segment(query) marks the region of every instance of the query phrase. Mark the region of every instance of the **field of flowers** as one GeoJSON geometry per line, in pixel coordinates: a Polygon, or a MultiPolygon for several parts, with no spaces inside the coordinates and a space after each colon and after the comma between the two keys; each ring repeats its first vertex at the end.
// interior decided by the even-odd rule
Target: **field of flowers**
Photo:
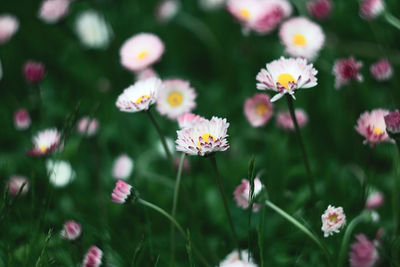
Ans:
{"type": "Polygon", "coordinates": [[[0,181],[0,266],[115,266],[219,266],[223,267],[312,266],[345,267],[400,266],[400,117],[399,108],[400,94],[398,77],[400,62],[400,2],[395,0],[114,0],[20,0],[0,2],[0,181]]]}

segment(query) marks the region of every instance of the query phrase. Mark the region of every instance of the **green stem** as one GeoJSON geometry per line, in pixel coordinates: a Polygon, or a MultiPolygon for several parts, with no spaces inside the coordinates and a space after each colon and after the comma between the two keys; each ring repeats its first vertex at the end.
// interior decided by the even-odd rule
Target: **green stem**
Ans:
{"type": "Polygon", "coordinates": [[[286,94],[287,103],[288,105],[290,114],[295,127],[296,135],[301,148],[302,154],[303,159],[307,174],[309,185],[311,191],[312,199],[314,200],[318,199],[316,197],[316,192],[314,183],[306,151],[302,138],[299,126],[296,118],[295,113],[293,102],[293,97],[288,94],[286,94]]]}
{"type": "Polygon", "coordinates": [[[177,221],[170,215],[165,211],[159,207],[151,203],[139,198],[137,202],[143,205],[156,211],[165,217],[173,223],[186,240],[188,242],[191,244],[191,247],[202,263],[206,266],[210,266],[208,263],[188,237],[186,233],[177,221]]]}
{"type": "Polygon", "coordinates": [[[400,30],[400,21],[399,19],[388,12],[385,12],[384,15],[385,20],[390,24],[399,30],[400,30]]]}
{"type": "Polygon", "coordinates": [[[287,213],[271,202],[267,200],[265,203],[266,205],[267,206],[276,212],[288,221],[295,226],[304,233],[313,241],[317,244],[324,254],[325,255],[328,266],[332,266],[331,261],[330,254],[323,244],[320,241],[314,234],[299,222],[297,220],[287,213]]]}
{"type": "Polygon", "coordinates": [[[167,145],[165,137],[162,132],[161,129],[158,124],[150,110],[145,111],[145,112],[149,117],[156,129],[158,133],[163,146],[166,153],[167,157],[171,164],[173,164],[172,154],[171,154],[167,145]]]}
{"type": "MultiPolygon", "coordinates": [[[[180,183],[181,183],[182,171],[184,163],[185,157],[185,153],[182,153],[180,160],[180,161],[176,178],[173,199],[173,203],[171,215],[174,219],[176,216],[176,211],[179,193],[180,183]]],[[[173,267],[175,264],[175,228],[173,223],[171,223],[171,261],[173,267]]]]}
{"type": "Polygon", "coordinates": [[[240,258],[241,256],[240,248],[237,235],[234,226],[232,218],[230,213],[226,196],[224,190],[222,182],[222,180],[219,173],[215,156],[215,154],[213,154],[209,157],[215,173],[216,175],[216,179],[220,193],[221,197],[222,198],[226,214],[228,218],[229,223],[232,233],[235,244],[238,250],[239,256],[240,258]]]}
{"type": "MultiPolygon", "coordinates": [[[[392,197],[393,215],[393,222],[394,226],[393,233],[393,240],[396,240],[397,238],[399,226],[399,195],[400,179],[399,170],[398,172],[400,165],[400,140],[399,140],[395,138],[396,144],[398,151],[396,151],[395,156],[394,163],[395,161],[394,168],[394,177],[392,197]]],[[[396,246],[393,246],[392,251],[392,258],[393,256],[396,262],[398,259],[398,254],[396,250],[396,246]]]]}
{"type": "Polygon", "coordinates": [[[338,263],[338,267],[339,267],[343,266],[343,262],[345,257],[345,255],[348,250],[348,246],[351,235],[353,231],[358,224],[364,220],[364,218],[363,214],[360,214],[360,215],[356,217],[351,221],[347,227],[344,235],[342,241],[339,254],[338,263]]]}

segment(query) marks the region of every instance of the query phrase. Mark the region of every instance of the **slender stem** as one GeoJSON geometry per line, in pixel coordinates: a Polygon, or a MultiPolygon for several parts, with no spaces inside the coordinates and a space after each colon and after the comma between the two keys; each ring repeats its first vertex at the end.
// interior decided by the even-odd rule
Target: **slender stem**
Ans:
{"type": "Polygon", "coordinates": [[[226,196],[224,190],[222,182],[222,180],[219,173],[215,156],[215,154],[213,154],[209,157],[214,170],[216,175],[216,179],[218,186],[223,202],[226,214],[228,218],[229,224],[232,232],[233,238],[238,250],[239,256],[240,258],[241,256],[240,248],[237,235],[234,226],[232,218],[230,213],[226,196]]]}
{"type": "Polygon", "coordinates": [[[286,94],[287,103],[289,108],[290,114],[295,127],[296,135],[301,148],[304,164],[306,168],[308,180],[311,192],[312,197],[315,201],[317,199],[316,196],[316,192],[314,183],[307,155],[298,124],[295,114],[294,106],[292,97],[288,94],[286,94]]]}
{"type": "Polygon", "coordinates": [[[385,20],[390,24],[399,30],[400,30],[400,21],[399,19],[388,12],[385,12],[384,15],[385,20]]]}
{"type": "Polygon", "coordinates": [[[276,212],[295,226],[304,233],[312,240],[317,244],[324,254],[326,258],[328,266],[332,266],[331,261],[330,254],[328,251],[318,238],[309,230],[294,218],[290,215],[271,202],[267,200],[265,203],[266,205],[267,206],[276,212]]]}
{"type": "Polygon", "coordinates": [[[158,124],[150,110],[147,110],[145,113],[147,114],[155,127],[158,133],[163,146],[169,161],[170,161],[172,165],[173,162],[172,156],[167,145],[166,140],[161,130],[161,129],[158,124]]]}
{"type": "Polygon", "coordinates": [[[264,250],[263,245],[264,233],[263,229],[265,228],[261,227],[264,225],[265,213],[266,207],[264,206],[262,206],[258,229],[258,244],[260,256],[260,259],[261,267],[264,267],[264,250]]]}
{"type": "MultiPolygon", "coordinates": [[[[180,183],[181,183],[182,171],[184,163],[185,157],[185,153],[182,153],[180,160],[180,161],[176,178],[174,192],[173,199],[173,203],[171,215],[174,219],[176,216],[176,211],[179,193],[180,183]]],[[[175,264],[175,228],[173,223],[171,223],[171,261],[173,267],[175,264]]]]}
{"type": "MultiPolygon", "coordinates": [[[[394,161],[394,176],[392,197],[393,215],[393,222],[394,226],[393,233],[393,241],[397,239],[400,221],[399,223],[399,198],[400,176],[399,172],[400,164],[400,140],[399,140],[395,138],[396,144],[398,151],[396,151],[394,161]]],[[[392,251],[392,258],[393,256],[396,262],[398,259],[398,254],[396,251],[396,246],[393,246],[392,251]]]]}
{"type": "Polygon", "coordinates": [[[360,214],[360,215],[356,217],[351,221],[347,227],[344,235],[342,241],[339,254],[338,263],[338,267],[344,266],[343,265],[343,263],[345,255],[348,250],[348,246],[351,235],[353,231],[358,224],[364,220],[364,218],[363,214],[360,214]]]}
{"type": "Polygon", "coordinates": [[[186,240],[188,242],[191,244],[191,247],[202,263],[206,266],[210,266],[208,263],[188,237],[186,233],[177,221],[170,215],[165,211],[159,207],[151,203],[139,198],[137,202],[143,205],[156,211],[165,217],[173,223],[186,240]]]}

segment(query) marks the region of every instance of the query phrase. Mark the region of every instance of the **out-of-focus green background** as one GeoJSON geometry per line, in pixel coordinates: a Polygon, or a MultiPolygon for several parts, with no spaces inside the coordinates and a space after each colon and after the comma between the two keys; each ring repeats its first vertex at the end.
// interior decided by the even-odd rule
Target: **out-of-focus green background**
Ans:
{"type": "MultiPolygon", "coordinates": [[[[153,66],[161,78],[180,78],[189,80],[198,93],[196,113],[206,117],[217,116],[227,118],[230,123],[229,133],[230,150],[216,154],[242,248],[248,248],[248,230],[251,238],[249,249],[259,263],[256,228],[259,222],[260,213],[252,214],[252,228],[248,229],[248,212],[237,207],[232,198],[233,190],[247,174],[249,160],[253,154],[256,159],[256,171],[262,172],[261,179],[268,189],[271,200],[309,226],[322,238],[320,215],[329,204],[343,207],[349,221],[362,210],[360,179],[368,177],[369,182],[388,197],[379,212],[381,219],[376,225],[360,225],[354,233],[365,233],[372,239],[380,226],[388,233],[393,229],[392,208],[390,199],[394,176],[393,164],[394,144],[382,144],[372,148],[362,144],[363,139],[353,128],[361,112],[377,108],[393,109],[398,107],[400,97],[398,73],[400,62],[400,32],[381,20],[365,21],[359,15],[358,1],[335,0],[331,18],[320,23],[326,35],[326,45],[314,63],[318,72],[318,87],[296,93],[295,106],[305,109],[309,116],[309,123],[302,131],[321,201],[310,209],[305,208],[309,192],[300,150],[293,133],[284,132],[276,127],[274,118],[263,128],[252,128],[243,115],[243,101],[257,92],[255,75],[268,62],[281,56],[283,49],[276,32],[263,36],[243,36],[240,27],[224,8],[213,11],[203,11],[195,0],[183,1],[180,12],[167,24],[159,24],[153,15],[158,1],[120,0],[74,1],[67,19],[53,25],[45,24],[36,17],[41,1],[1,1],[0,13],[11,13],[20,19],[20,29],[8,43],[0,46],[0,57],[4,74],[0,84],[0,176],[2,190],[8,177],[18,173],[29,178],[31,185],[29,193],[18,200],[13,209],[1,224],[0,239],[0,266],[34,266],[43,248],[48,230],[53,227],[54,233],[44,253],[41,263],[50,266],[75,266],[82,261],[82,250],[59,237],[58,233],[66,220],[73,219],[80,222],[83,228],[82,247],[84,253],[93,243],[104,251],[105,266],[129,266],[135,250],[143,239],[137,266],[153,266],[158,257],[158,266],[167,266],[169,262],[170,223],[161,216],[140,206],[122,206],[110,202],[110,195],[115,182],[111,174],[113,159],[125,152],[135,160],[135,169],[128,182],[136,188],[142,197],[170,211],[175,174],[167,165],[160,149],[157,133],[144,114],[121,113],[115,106],[116,97],[135,80],[133,74],[123,69],[119,62],[119,48],[126,39],[139,32],[153,32],[165,42],[166,50],[161,61],[153,66]],[[69,161],[77,175],[75,182],[61,190],[48,184],[44,160],[27,156],[24,152],[31,147],[31,136],[44,128],[55,127],[61,129],[70,114],[79,117],[92,114],[101,122],[98,134],[91,138],[83,138],[73,129],[63,152],[56,157],[69,161]],[[78,13],[92,8],[103,14],[113,30],[113,39],[108,49],[98,51],[83,48],[74,31],[74,23],[78,13]],[[341,90],[334,89],[333,63],[337,58],[351,55],[364,62],[362,73],[365,79],[363,83],[352,83],[341,90]],[[22,74],[22,64],[31,59],[42,61],[46,66],[46,77],[40,85],[42,105],[34,101],[38,88],[26,83],[22,74]],[[369,65],[383,57],[389,58],[394,68],[394,78],[387,82],[378,84],[369,74],[369,65]],[[22,107],[27,108],[32,116],[32,127],[26,132],[17,131],[13,124],[13,112],[22,107]],[[74,112],[80,102],[79,112],[74,112]]],[[[176,219],[191,232],[192,240],[214,266],[235,248],[209,161],[200,157],[190,157],[191,171],[184,174],[176,219]]],[[[325,266],[318,248],[300,232],[270,210],[266,210],[264,229],[264,259],[266,266],[325,266]]],[[[157,120],[166,136],[175,141],[177,123],[157,115],[157,120]]],[[[177,235],[177,266],[189,266],[184,239],[177,235]]],[[[337,252],[343,233],[322,240],[333,253],[337,252]]],[[[393,0],[386,3],[393,14],[400,15],[400,2],[393,0]]],[[[286,110],[286,102],[282,100],[275,103],[275,111],[286,110]]],[[[383,252],[380,266],[389,266],[383,252]]]]}

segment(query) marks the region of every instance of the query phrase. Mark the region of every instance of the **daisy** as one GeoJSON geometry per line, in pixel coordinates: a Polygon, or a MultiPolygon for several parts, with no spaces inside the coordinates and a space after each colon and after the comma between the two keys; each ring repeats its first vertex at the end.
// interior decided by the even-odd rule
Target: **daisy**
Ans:
{"type": "Polygon", "coordinates": [[[64,238],[71,241],[76,240],[81,234],[82,229],[81,224],[78,223],[74,221],[66,221],[60,234],[64,238]]]}
{"type": "Polygon", "coordinates": [[[10,177],[11,178],[7,181],[8,189],[8,193],[11,195],[16,196],[23,185],[25,185],[24,186],[20,194],[23,195],[27,193],[29,189],[29,182],[27,178],[23,176],[18,175],[14,175],[10,177]]]}
{"type": "Polygon", "coordinates": [[[227,5],[227,9],[243,26],[244,32],[247,33],[252,30],[260,34],[265,34],[270,32],[274,30],[284,18],[289,17],[292,11],[291,5],[288,1],[284,0],[228,0],[227,5]]]}
{"type": "Polygon", "coordinates": [[[125,203],[127,199],[131,194],[131,192],[132,186],[128,184],[121,180],[118,180],[116,183],[114,190],[113,188],[112,196],[112,200],[110,201],[121,204],[125,203]]]}
{"type": "Polygon", "coordinates": [[[269,121],[273,114],[273,105],[270,101],[269,95],[257,93],[259,94],[254,94],[254,96],[250,98],[246,99],[244,106],[244,113],[246,117],[250,124],[254,127],[259,127],[265,125],[269,121]]]}
{"type": "Polygon", "coordinates": [[[344,227],[346,223],[346,217],[343,211],[342,207],[335,208],[334,206],[329,205],[327,209],[321,217],[322,221],[322,228],[321,228],[324,233],[324,237],[327,237],[334,234],[335,233],[339,233],[340,229],[344,227]]]}
{"type": "Polygon", "coordinates": [[[344,85],[348,84],[351,80],[358,80],[356,81],[361,82],[363,81],[363,77],[359,72],[363,64],[361,61],[356,61],[353,56],[349,58],[345,58],[339,59],[335,61],[333,69],[333,73],[335,76],[335,89],[339,89],[344,85]]]}
{"type": "Polygon", "coordinates": [[[198,155],[202,156],[210,154],[214,152],[227,150],[229,147],[228,141],[226,140],[227,136],[227,131],[229,124],[226,119],[217,118],[213,116],[211,120],[201,119],[197,122],[190,128],[185,128],[181,130],[177,131],[178,137],[176,141],[176,150],[183,152],[190,155],[198,155]]]}
{"type": "Polygon", "coordinates": [[[122,154],[117,158],[116,158],[113,164],[113,168],[112,173],[114,179],[120,179],[125,180],[129,178],[134,168],[134,163],[132,159],[126,154],[122,154]]]}
{"type": "Polygon", "coordinates": [[[370,20],[375,18],[381,14],[382,14],[385,8],[384,1],[382,0],[362,0],[360,4],[360,11],[361,17],[367,20],[370,20]]]}
{"type": "Polygon", "coordinates": [[[359,118],[355,127],[356,131],[365,138],[363,143],[365,144],[369,143],[371,147],[381,142],[392,142],[388,135],[386,131],[386,126],[384,117],[389,114],[389,110],[380,109],[376,109],[369,112],[364,112],[359,118]]]}
{"type": "Polygon", "coordinates": [[[25,130],[29,128],[31,124],[31,119],[29,114],[27,110],[25,109],[18,109],[14,114],[14,122],[16,129],[21,130],[25,130]]]}
{"type": "Polygon", "coordinates": [[[365,208],[368,209],[375,209],[380,207],[383,205],[385,198],[383,193],[378,191],[375,191],[369,194],[365,204],[365,208]]]}
{"type": "Polygon", "coordinates": [[[116,105],[119,110],[123,112],[132,112],[145,111],[149,109],[150,105],[155,104],[159,90],[162,86],[162,81],[156,77],[152,77],[145,80],[139,80],[133,85],[124,90],[122,94],[117,98],[116,105]]]}
{"type": "Polygon", "coordinates": [[[61,188],[66,186],[72,182],[76,177],[76,174],[71,165],[69,162],[61,160],[54,161],[49,159],[46,163],[46,167],[47,171],[49,174],[49,180],[52,185],[58,188],[61,188]]]}
{"type": "Polygon", "coordinates": [[[84,259],[82,266],[83,267],[99,267],[102,263],[102,259],[103,253],[99,248],[95,246],[91,246],[85,256],[84,259]]]}
{"type": "Polygon", "coordinates": [[[33,138],[33,149],[32,149],[27,153],[33,156],[38,156],[47,155],[53,151],[60,146],[60,140],[61,136],[57,129],[53,128],[52,129],[48,129],[41,131],[35,136],[33,138]]]}
{"type": "Polygon", "coordinates": [[[389,61],[385,59],[382,59],[370,66],[370,72],[375,79],[375,80],[380,81],[384,81],[388,80],[392,77],[393,73],[392,67],[389,61]]]}
{"type": "Polygon", "coordinates": [[[227,256],[219,265],[221,267],[257,267],[257,266],[254,262],[251,256],[249,258],[249,254],[247,250],[242,250],[240,251],[241,255],[240,256],[242,257],[239,257],[239,253],[235,250],[228,255],[227,256]]]}
{"type": "MultiPolygon", "coordinates": [[[[238,206],[244,209],[248,209],[250,202],[250,192],[251,188],[250,181],[246,179],[242,179],[241,184],[237,186],[234,192],[234,198],[238,206]]],[[[263,187],[263,186],[259,178],[255,178],[254,181],[254,196],[257,196],[261,191],[263,187]]],[[[254,203],[252,208],[253,212],[257,212],[261,207],[261,204],[254,203]]]]}
{"type": "Polygon", "coordinates": [[[398,110],[394,110],[396,111],[391,112],[385,116],[384,117],[386,128],[387,132],[392,135],[398,135],[400,132],[400,113],[398,110]]]}
{"type": "Polygon", "coordinates": [[[107,22],[102,15],[93,10],[85,11],[78,16],[75,22],[75,30],[80,40],[83,45],[89,48],[98,49],[102,49],[107,48],[111,40],[112,30],[110,26],[107,22]]]}
{"type": "Polygon", "coordinates": [[[139,71],[144,69],[150,66],[159,60],[164,52],[164,45],[158,36],[150,33],[140,33],[132,37],[125,41],[120,50],[120,54],[121,64],[127,69],[133,71],[139,71]]]}
{"type": "Polygon", "coordinates": [[[77,129],[78,133],[89,137],[94,135],[97,133],[99,126],[99,121],[95,118],[90,118],[87,116],[83,116],[78,122],[77,129]]]}
{"type": "Polygon", "coordinates": [[[46,0],[42,2],[39,13],[39,18],[41,19],[45,22],[49,24],[52,24],[57,22],[68,14],[69,10],[70,1],[68,0],[46,0]]]}
{"type": "Polygon", "coordinates": [[[19,27],[19,21],[15,16],[8,14],[1,14],[0,17],[0,44],[1,44],[5,43],[11,39],[14,34],[18,31],[19,27]]]}
{"type": "Polygon", "coordinates": [[[323,32],[321,27],[317,24],[304,17],[295,17],[297,18],[292,18],[282,24],[279,31],[279,36],[281,41],[285,47],[285,52],[291,56],[297,57],[301,57],[309,59],[313,59],[316,57],[323,46],[325,41],[325,36],[323,32]]]}
{"type": "Polygon", "coordinates": [[[267,64],[265,69],[263,69],[257,74],[256,78],[259,83],[257,83],[257,89],[262,90],[271,90],[279,93],[270,100],[273,102],[281,98],[285,94],[290,94],[295,100],[294,94],[297,89],[304,88],[310,88],[317,85],[317,79],[315,76],[318,72],[313,66],[313,64],[308,64],[306,59],[296,58],[287,58],[282,57],[278,60],[275,60],[267,64]]]}
{"type": "Polygon", "coordinates": [[[176,0],[161,0],[157,6],[155,12],[156,19],[161,23],[165,23],[169,21],[175,16],[176,16],[179,11],[180,7],[180,2],[176,0]]]}
{"type": "MultiPolygon", "coordinates": [[[[290,131],[294,131],[295,127],[289,111],[283,112],[282,111],[277,114],[276,120],[277,124],[278,127],[284,130],[290,131]]],[[[299,128],[302,128],[307,124],[308,120],[308,116],[306,112],[302,109],[295,109],[295,115],[299,128]]]]}
{"type": "Polygon", "coordinates": [[[166,116],[171,119],[177,119],[181,115],[192,111],[196,106],[195,100],[197,95],[194,89],[190,87],[189,82],[178,79],[171,80],[167,80],[163,81],[163,85],[158,94],[157,103],[156,108],[159,113],[166,116]]]}
{"type": "Polygon", "coordinates": [[[313,0],[307,2],[307,7],[309,12],[315,19],[322,20],[327,18],[331,15],[332,9],[332,1],[330,0],[313,0]]]}
{"type": "Polygon", "coordinates": [[[40,83],[43,79],[45,75],[45,66],[43,63],[34,61],[28,61],[24,64],[23,69],[23,71],[24,77],[27,82],[32,84],[36,84],[40,83]]]}
{"type": "Polygon", "coordinates": [[[356,241],[351,244],[351,250],[349,254],[350,258],[349,261],[351,267],[370,267],[374,266],[379,259],[379,255],[374,243],[369,240],[364,234],[360,234],[356,236],[356,241]]]}
{"type": "Polygon", "coordinates": [[[198,115],[191,113],[186,113],[181,115],[177,118],[179,126],[182,130],[184,128],[188,128],[192,127],[195,123],[201,119],[206,119],[198,115]]]}

